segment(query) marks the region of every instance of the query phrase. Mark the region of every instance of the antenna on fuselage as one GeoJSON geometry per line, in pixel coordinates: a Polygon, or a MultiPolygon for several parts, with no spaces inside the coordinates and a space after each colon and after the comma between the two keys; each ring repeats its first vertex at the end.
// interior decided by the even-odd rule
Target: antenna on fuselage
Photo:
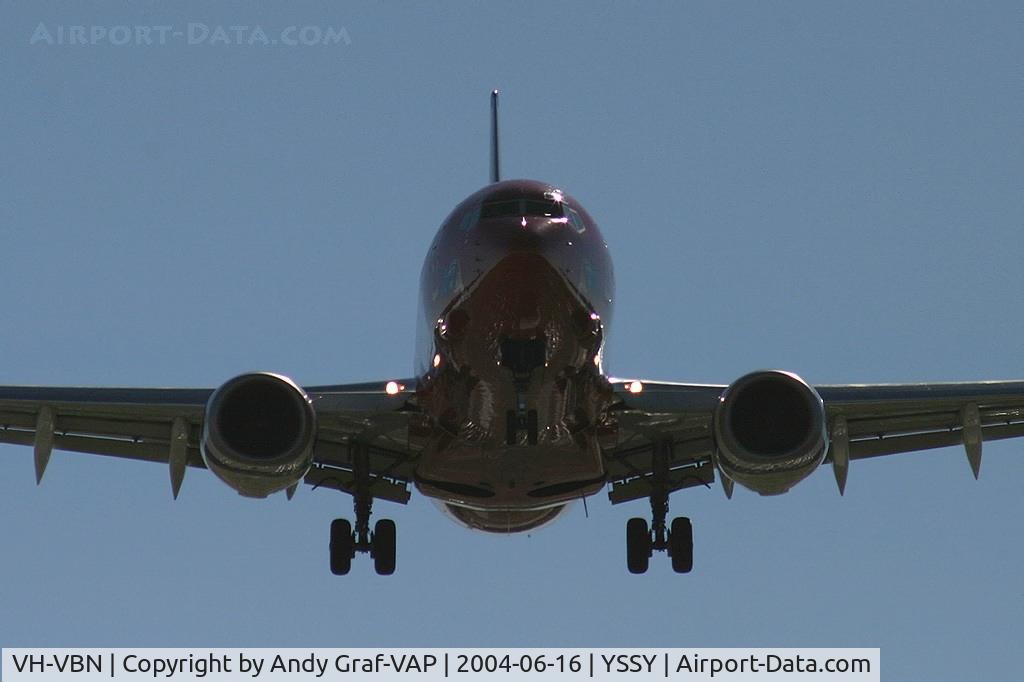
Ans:
{"type": "Polygon", "coordinates": [[[491,94],[491,157],[490,180],[493,183],[500,182],[500,177],[499,143],[498,136],[498,99],[499,91],[495,89],[491,94]]]}

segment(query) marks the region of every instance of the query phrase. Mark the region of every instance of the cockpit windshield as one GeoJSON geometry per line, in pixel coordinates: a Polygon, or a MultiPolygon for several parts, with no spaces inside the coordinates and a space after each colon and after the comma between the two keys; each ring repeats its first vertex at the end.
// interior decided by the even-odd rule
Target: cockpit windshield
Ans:
{"type": "Polygon", "coordinates": [[[483,203],[481,207],[480,219],[486,219],[508,217],[525,217],[530,216],[555,218],[564,216],[562,202],[546,199],[502,199],[483,203]]]}

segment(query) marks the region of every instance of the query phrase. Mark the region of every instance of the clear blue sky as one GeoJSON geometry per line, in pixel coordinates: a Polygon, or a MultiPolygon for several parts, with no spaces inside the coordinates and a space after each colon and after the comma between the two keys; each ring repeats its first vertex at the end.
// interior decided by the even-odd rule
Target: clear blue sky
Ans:
{"type": "MultiPolygon", "coordinates": [[[[609,5],[593,3],[270,3],[262,10],[245,3],[17,3],[0,1],[0,326],[0,383],[211,386],[250,369],[270,369],[310,384],[386,378],[410,373],[417,281],[423,253],[448,210],[486,182],[487,91],[502,88],[504,173],[555,182],[579,199],[602,226],[617,268],[618,300],[607,360],[613,374],[726,383],[755,368],[781,366],[817,383],[1023,378],[1024,12],[1018,3],[687,2],[609,5]],[[274,39],[288,26],[344,27],[350,42],[327,46],[28,44],[40,21],[55,35],[57,25],[258,25],[274,39]]],[[[1019,652],[1024,554],[1023,443],[986,444],[981,481],[973,482],[963,451],[952,449],[853,464],[845,499],[825,469],[780,499],[699,489],[672,497],[672,511],[694,518],[696,572],[675,576],[662,556],[644,577],[625,573],[624,520],[648,512],[644,502],[612,508],[603,493],[556,525],[530,536],[492,537],[461,530],[420,497],[406,508],[379,502],[375,511],[399,523],[399,573],[383,580],[362,560],[344,580],[327,572],[327,525],[352,509],[348,496],[303,488],[292,502],[243,500],[209,474],[190,470],[179,501],[171,502],[167,470],[158,466],[56,452],[43,485],[35,488],[29,449],[0,446],[0,645],[361,646],[879,646],[887,680],[1006,679],[1019,652]]]]}

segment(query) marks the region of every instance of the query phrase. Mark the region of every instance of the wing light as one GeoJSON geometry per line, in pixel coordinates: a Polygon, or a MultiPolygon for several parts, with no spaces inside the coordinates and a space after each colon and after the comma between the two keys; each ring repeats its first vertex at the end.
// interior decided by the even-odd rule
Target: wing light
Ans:
{"type": "Polygon", "coordinates": [[[395,381],[389,381],[385,386],[385,392],[389,395],[393,396],[398,394],[404,387],[395,381]]]}
{"type": "Polygon", "coordinates": [[[630,393],[634,394],[638,394],[642,392],[644,387],[641,381],[635,380],[629,384],[628,389],[630,393]]]}

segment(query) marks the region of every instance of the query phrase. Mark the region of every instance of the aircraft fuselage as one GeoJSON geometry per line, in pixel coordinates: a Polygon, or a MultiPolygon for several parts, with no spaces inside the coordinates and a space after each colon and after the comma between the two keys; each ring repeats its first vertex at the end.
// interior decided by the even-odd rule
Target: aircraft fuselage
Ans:
{"type": "Polygon", "coordinates": [[[428,252],[421,275],[416,370],[421,379],[420,404],[432,425],[417,471],[416,485],[423,493],[442,502],[447,511],[468,526],[500,533],[529,530],[556,518],[566,502],[597,492],[605,481],[595,428],[610,397],[602,369],[603,344],[612,312],[614,277],[607,246],[596,224],[579,204],[555,187],[526,179],[492,183],[460,203],[442,224],[428,252]]]}

